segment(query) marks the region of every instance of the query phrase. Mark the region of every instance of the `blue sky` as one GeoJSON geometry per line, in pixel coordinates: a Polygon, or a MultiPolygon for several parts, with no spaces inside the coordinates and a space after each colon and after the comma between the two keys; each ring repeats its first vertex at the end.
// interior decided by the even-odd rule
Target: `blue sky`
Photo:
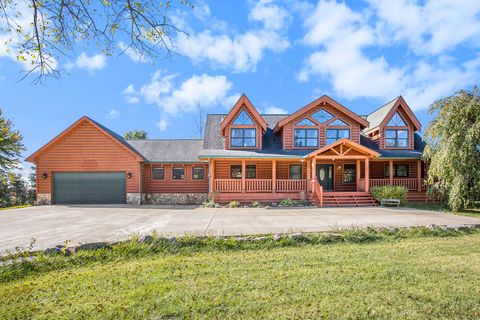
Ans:
{"type": "Polygon", "coordinates": [[[183,7],[172,11],[171,20],[189,34],[174,38],[178,55],[168,59],[159,58],[153,63],[138,58],[137,52],[130,50],[119,56],[123,43],[118,39],[118,52],[111,57],[104,57],[98,48],[78,46],[76,56],[58,59],[57,64],[65,70],[60,79],[48,79],[42,84],[32,84],[29,79],[18,83],[23,65],[15,61],[13,54],[0,44],[0,107],[22,133],[27,150],[25,156],[34,151],[84,114],[89,116],[120,134],[130,129],[145,129],[151,138],[188,138],[196,136],[194,123],[198,106],[209,113],[226,113],[241,93],[246,93],[255,106],[263,113],[293,112],[325,93],[359,114],[367,114],[399,95],[403,96],[416,113],[424,126],[428,123],[426,107],[435,100],[463,88],[469,89],[479,82],[480,54],[480,5],[477,0],[385,1],[377,0],[341,2],[337,1],[232,1],[196,1],[194,10],[183,7]]]}

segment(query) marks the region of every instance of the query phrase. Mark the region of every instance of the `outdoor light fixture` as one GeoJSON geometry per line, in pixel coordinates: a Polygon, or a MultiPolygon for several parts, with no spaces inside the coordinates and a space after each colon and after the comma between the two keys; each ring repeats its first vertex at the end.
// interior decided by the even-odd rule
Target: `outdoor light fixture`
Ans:
{"type": "Polygon", "coordinates": [[[337,168],[337,170],[341,170],[341,165],[338,165],[337,168]]]}
{"type": "Polygon", "coordinates": [[[127,176],[129,179],[132,177],[132,173],[130,172],[129,173],[128,171],[127,176]]]}
{"type": "Polygon", "coordinates": [[[43,179],[47,179],[48,177],[48,175],[45,171],[42,175],[43,179]]]}

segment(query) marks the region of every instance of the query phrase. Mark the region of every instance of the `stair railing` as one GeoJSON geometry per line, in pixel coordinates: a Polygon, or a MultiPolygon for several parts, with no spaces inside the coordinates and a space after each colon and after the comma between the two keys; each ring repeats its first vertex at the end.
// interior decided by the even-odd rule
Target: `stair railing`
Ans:
{"type": "Polygon", "coordinates": [[[321,207],[323,207],[323,186],[321,186],[317,180],[314,180],[313,183],[313,187],[314,197],[316,197],[318,199],[320,208],[321,207]]]}

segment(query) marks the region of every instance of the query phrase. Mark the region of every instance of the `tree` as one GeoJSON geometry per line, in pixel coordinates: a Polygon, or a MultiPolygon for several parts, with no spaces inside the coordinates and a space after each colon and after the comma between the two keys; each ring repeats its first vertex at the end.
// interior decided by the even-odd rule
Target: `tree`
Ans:
{"type": "Polygon", "coordinates": [[[196,129],[196,133],[199,138],[203,138],[204,136],[205,124],[206,126],[205,119],[205,113],[201,106],[200,107],[200,103],[196,102],[196,107],[198,114],[198,118],[194,120],[195,125],[196,129]]]}
{"type": "Polygon", "coordinates": [[[194,7],[190,0],[167,0],[163,1],[151,0],[117,0],[113,1],[99,0],[80,0],[76,1],[54,0],[0,0],[0,20],[3,19],[0,30],[8,35],[7,42],[1,44],[14,52],[17,59],[30,66],[24,77],[33,72],[39,72],[37,80],[41,80],[44,76],[59,76],[59,71],[57,65],[57,59],[75,52],[76,47],[93,44],[100,48],[105,55],[111,55],[121,40],[124,45],[119,48],[124,51],[131,50],[140,57],[154,59],[161,50],[168,56],[175,52],[172,39],[178,32],[183,32],[172,23],[169,14],[174,5],[194,7]]]}
{"type": "Polygon", "coordinates": [[[480,201],[480,90],[475,86],[472,92],[461,90],[454,95],[434,102],[429,108],[429,113],[435,116],[428,126],[425,135],[425,139],[427,143],[424,153],[425,160],[429,162],[429,181],[440,193],[448,198],[448,205],[452,210],[457,211],[462,208],[472,208],[479,205],[480,201]]]}
{"type": "Polygon", "coordinates": [[[147,137],[147,133],[143,130],[132,130],[134,131],[129,131],[125,132],[124,137],[127,140],[137,140],[146,139],[147,137]]]}
{"type": "Polygon", "coordinates": [[[13,169],[18,165],[21,152],[25,150],[25,149],[22,143],[22,136],[18,130],[14,130],[14,127],[12,121],[4,116],[0,109],[0,174],[5,174],[13,169]]]}
{"type": "Polygon", "coordinates": [[[35,202],[36,198],[36,170],[35,166],[31,166],[31,170],[32,170],[29,174],[28,179],[27,198],[27,202],[31,204],[32,204],[35,202]]]}

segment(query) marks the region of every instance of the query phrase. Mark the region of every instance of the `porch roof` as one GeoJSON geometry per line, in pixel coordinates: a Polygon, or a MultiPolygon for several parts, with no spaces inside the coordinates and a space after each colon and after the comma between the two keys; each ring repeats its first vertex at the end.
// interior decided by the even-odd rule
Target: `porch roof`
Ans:
{"type": "MultiPolygon", "coordinates": [[[[346,159],[354,157],[352,154],[348,153],[353,150],[361,154],[360,155],[371,158],[379,157],[380,153],[353,141],[346,138],[344,138],[318,149],[304,156],[304,158],[309,158],[321,155],[322,154],[331,151],[333,152],[333,154],[324,156],[329,156],[344,158],[346,159]],[[336,147],[340,147],[340,150],[337,150],[336,147]],[[344,146],[349,149],[344,150],[344,146]]],[[[357,153],[356,157],[359,156],[357,153]]]]}

